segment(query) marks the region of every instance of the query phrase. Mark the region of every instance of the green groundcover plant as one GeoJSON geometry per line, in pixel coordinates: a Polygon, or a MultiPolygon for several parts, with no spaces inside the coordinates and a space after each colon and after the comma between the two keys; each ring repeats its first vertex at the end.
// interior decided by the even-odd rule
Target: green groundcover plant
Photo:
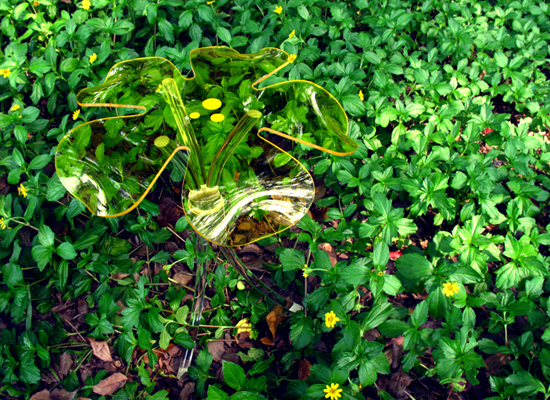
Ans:
{"type": "MultiPolygon", "coordinates": [[[[205,0],[113,1],[0,0],[0,397],[22,399],[88,398],[93,399],[362,399],[447,398],[542,399],[550,397],[549,211],[550,41],[550,6],[541,1],[334,1],[292,0],[284,2],[205,0]],[[53,161],[58,143],[69,130],[88,121],[120,113],[76,104],[78,91],[101,84],[113,64],[138,57],[164,57],[186,76],[191,76],[190,51],[207,46],[227,46],[248,55],[273,46],[298,57],[275,78],[311,80],[333,93],[349,116],[349,132],[360,148],[350,156],[337,157],[285,140],[276,143],[312,172],[318,189],[312,211],[296,227],[239,250],[264,282],[305,307],[297,312],[283,311],[246,284],[215,248],[198,252],[180,208],[181,170],[168,168],[136,211],[110,220],[94,217],[60,184],[53,161]],[[205,312],[198,328],[189,319],[196,262],[210,261],[205,312]],[[181,380],[175,376],[183,352],[198,342],[197,359],[181,380]]],[[[164,129],[170,117],[159,112],[144,119],[141,129],[151,133],[164,129]]],[[[300,109],[283,105],[275,123],[281,126],[301,120],[300,109]]],[[[232,93],[235,105],[246,97],[246,88],[232,93]]],[[[243,148],[238,155],[247,158],[252,150],[243,148]]]]}

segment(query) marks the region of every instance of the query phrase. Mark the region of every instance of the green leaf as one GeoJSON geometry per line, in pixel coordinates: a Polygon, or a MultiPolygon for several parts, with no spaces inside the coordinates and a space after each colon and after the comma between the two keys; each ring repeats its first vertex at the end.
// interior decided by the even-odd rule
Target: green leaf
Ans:
{"type": "Polygon", "coordinates": [[[373,263],[375,267],[385,267],[387,263],[389,260],[389,248],[387,244],[383,242],[379,242],[375,247],[373,253],[373,263]]]}
{"type": "Polygon", "coordinates": [[[242,390],[245,386],[246,380],[246,376],[243,368],[238,365],[224,360],[222,363],[222,369],[225,383],[232,388],[236,390],[242,390]]]}
{"type": "Polygon", "coordinates": [[[211,384],[208,388],[208,400],[225,400],[229,399],[229,397],[225,392],[211,384]]]}
{"type": "Polygon", "coordinates": [[[280,254],[280,259],[284,271],[291,271],[300,270],[305,268],[305,260],[303,252],[293,249],[286,249],[280,254]]]}
{"type": "Polygon", "coordinates": [[[303,348],[308,345],[312,341],[314,337],[313,324],[311,320],[302,313],[304,312],[299,312],[294,314],[290,331],[290,339],[295,348],[299,349],[303,348]]]}
{"type": "Polygon", "coordinates": [[[397,277],[407,290],[412,290],[418,286],[422,281],[433,273],[433,266],[425,257],[417,253],[409,253],[402,256],[396,260],[396,265],[397,271],[396,275],[397,277]]]}
{"type": "Polygon", "coordinates": [[[59,256],[66,260],[73,260],[77,255],[77,254],[72,244],[67,242],[65,242],[61,244],[61,245],[57,247],[56,252],[59,256]]]}
{"type": "Polygon", "coordinates": [[[353,286],[363,285],[368,282],[372,274],[372,268],[370,264],[366,265],[368,258],[359,258],[346,267],[341,271],[340,276],[343,280],[346,283],[353,286]]]}
{"type": "Polygon", "coordinates": [[[189,334],[185,332],[181,332],[177,334],[176,334],[173,340],[175,344],[177,344],[187,349],[193,349],[195,345],[195,343],[189,334]]]}
{"type": "Polygon", "coordinates": [[[45,247],[48,248],[52,248],[54,244],[55,235],[54,234],[50,227],[46,225],[42,225],[39,230],[38,237],[39,242],[45,247]]]}
{"type": "Polygon", "coordinates": [[[41,57],[42,58],[37,58],[30,62],[29,70],[34,74],[40,76],[49,72],[52,68],[51,64],[41,57]]]}
{"type": "Polygon", "coordinates": [[[168,333],[167,326],[169,325],[166,325],[162,331],[160,335],[159,345],[163,350],[167,349],[170,343],[170,341],[172,338],[170,334],[168,333]]]}
{"type": "Polygon", "coordinates": [[[397,337],[401,335],[408,329],[409,329],[409,325],[405,322],[397,319],[389,319],[384,322],[378,326],[378,329],[382,335],[389,337],[397,337]]]}
{"type": "Polygon", "coordinates": [[[41,377],[40,370],[32,363],[22,363],[19,370],[19,377],[22,383],[29,385],[33,385],[39,382],[41,377]]]}
{"type": "Polygon", "coordinates": [[[37,157],[33,158],[29,164],[29,168],[32,170],[36,170],[44,168],[51,160],[52,158],[51,156],[47,154],[42,154],[44,155],[35,156],[37,157]]]}
{"type": "Polygon", "coordinates": [[[216,32],[219,38],[223,41],[231,45],[232,38],[231,34],[228,29],[227,29],[223,27],[218,27],[216,30],[216,32]]]}
{"type": "Polygon", "coordinates": [[[526,371],[520,371],[511,375],[506,378],[506,382],[514,386],[518,394],[524,394],[530,396],[535,396],[538,392],[545,393],[546,391],[544,384],[539,380],[526,371]]]}

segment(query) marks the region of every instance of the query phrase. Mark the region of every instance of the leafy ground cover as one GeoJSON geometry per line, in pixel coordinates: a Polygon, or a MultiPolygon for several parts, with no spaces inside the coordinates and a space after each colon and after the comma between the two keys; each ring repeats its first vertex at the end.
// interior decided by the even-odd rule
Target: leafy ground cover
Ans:
{"type": "MultiPolygon", "coordinates": [[[[316,399],[541,398],[550,397],[550,358],[548,245],[550,170],[548,163],[550,7],[545,2],[525,1],[297,1],[145,1],[0,0],[0,381],[0,398],[28,399],[114,398],[119,399],[316,399]],[[69,129],[96,117],[96,110],[77,107],[76,93],[84,87],[98,85],[115,62],[143,56],[163,56],[190,75],[189,53],[193,48],[223,44],[250,54],[272,45],[298,56],[283,72],[286,78],[312,80],[332,92],[350,115],[349,130],[361,148],[350,157],[333,157],[290,143],[280,144],[313,171],[318,186],[315,206],[296,228],[239,250],[240,257],[265,281],[306,308],[293,314],[262,300],[212,248],[206,311],[200,328],[189,327],[189,307],[193,297],[194,265],[193,235],[181,213],[177,184],[167,175],[136,211],[116,219],[93,218],[59,183],[52,160],[58,142],[69,129]],[[192,347],[194,337],[200,350],[192,368],[180,380],[175,376],[184,350],[192,347]]],[[[147,120],[147,128],[160,129],[163,115],[147,120]]],[[[292,109],[287,109],[287,119],[297,118],[292,109]]]]}

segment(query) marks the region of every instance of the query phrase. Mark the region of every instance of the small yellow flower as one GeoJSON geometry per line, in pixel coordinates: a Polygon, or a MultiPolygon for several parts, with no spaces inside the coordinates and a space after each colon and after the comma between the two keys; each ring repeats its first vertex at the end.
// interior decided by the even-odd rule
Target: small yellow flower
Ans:
{"type": "Polygon", "coordinates": [[[289,39],[293,38],[295,35],[295,30],[293,30],[289,35],[289,39]]]}
{"type": "Polygon", "coordinates": [[[5,222],[3,217],[1,218],[0,219],[0,227],[2,230],[6,229],[10,229],[6,222],[5,222]]]}
{"type": "Polygon", "coordinates": [[[11,111],[16,111],[20,109],[20,106],[17,104],[15,104],[11,109],[11,111]]]}
{"type": "Polygon", "coordinates": [[[26,187],[22,184],[21,183],[19,188],[18,186],[18,193],[20,196],[27,197],[28,192],[26,187]]]}
{"type": "Polygon", "coordinates": [[[282,6],[277,6],[274,10],[274,12],[280,15],[281,14],[283,10],[282,6]]]}
{"type": "Polygon", "coordinates": [[[296,60],[297,56],[296,54],[291,54],[288,59],[289,62],[292,63],[296,60]]]}
{"type": "Polygon", "coordinates": [[[303,277],[306,278],[310,276],[306,273],[307,271],[307,269],[305,268],[302,269],[303,273],[303,277]]]}
{"type": "Polygon", "coordinates": [[[451,297],[453,296],[460,291],[460,287],[458,283],[454,283],[448,282],[443,284],[443,288],[442,290],[443,294],[447,296],[447,297],[451,297]]]}
{"type": "Polygon", "coordinates": [[[325,323],[327,327],[332,328],[335,326],[336,322],[340,321],[340,320],[333,311],[329,311],[331,312],[325,314],[325,323]]]}
{"type": "Polygon", "coordinates": [[[211,0],[213,1],[209,1],[208,0],[207,5],[211,5],[211,4],[215,3],[215,0],[211,0]]]}
{"type": "Polygon", "coordinates": [[[74,120],[78,119],[80,114],[80,110],[79,109],[75,111],[72,116],[73,117],[73,121],[74,120]]]}
{"type": "Polygon", "coordinates": [[[9,77],[11,73],[10,69],[0,69],[0,74],[2,74],[4,78],[8,78],[9,77]]]}
{"type": "Polygon", "coordinates": [[[160,92],[162,88],[162,86],[163,85],[159,84],[156,90],[156,92],[160,92]]]}
{"type": "Polygon", "coordinates": [[[35,6],[35,7],[40,5],[39,1],[35,0],[33,2],[33,6],[35,6]]]}
{"type": "Polygon", "coordinates": [[[89,60],[92,65],[97,59],[97,55],[98,54],[94,53],[90,56],[89,60]]]}
{"type": "Polygon", "coordinates": [[[91,5],[91,4],[90,0],[83,0],[82,3],[82,8],[86,10],[89,10],[91,5]]]}
{"type": "Polygon", "coordinates": [[[19,118],[22,118],[22,115],[19,115],[19,118]]]}
{"type": "Polygon", "coordinates": [[[330,384],[332,385],[326,385],[326,387],[323,391],[326,393],[325,398],[330,398],[330,400],[336,400],[342,396],[340,393],[344,390],[340,389],[339,388],[339,384],[335,383],[330,384]]]}
{"type": "Polygon", "coordinates": [[[359,97],[361,101],[364,101],[364,95],[361,89],[359,92],[359,97]]]}
{"type": "Polygon", "coordinates": [[[380,276],[380,277],[384,275],[384,272],[380,271],[379,273],[378,271],[378,276],[380,276]]]}

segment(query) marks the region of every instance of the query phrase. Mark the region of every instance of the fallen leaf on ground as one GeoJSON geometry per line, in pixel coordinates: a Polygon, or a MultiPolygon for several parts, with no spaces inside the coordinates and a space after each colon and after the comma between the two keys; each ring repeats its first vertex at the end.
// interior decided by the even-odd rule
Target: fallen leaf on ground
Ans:
{"type": "Polygon", "coordinates": [[[327,188],[323,185],[316,186],[318,185],[315,186],[315,191],[314,202],[315,202],[321,199],[325,196],[327,188]]]}
{"type": "Polygon", "coordinates": [[[405,391],[409,385],[414,381],[406,374],[401,370],[393,374],[392,373],[389,383],[389,387],[395,394],[396,392],[397,397],[405,397],[405,391]]]}
{"type": "Polygon", "coordinates": [[[193,382],[187,382],[184,387],[180,393],[179,398],[179,400],[188,400],[192,397],[191,396],[195,391],[195,383],[193,382]]]}
{"type": "Polygon", "coordinates": [[[329,243],[323,243],[319,245],[319,249],[320,249],[326,252],[329,257],[331,263],[333,268],[337,261],[337,257],[336,253],[333,248],[329,243]]]}
{"type": "Polygon", "coordinates": [[[310,370],[311,364],[306,360],[299,360],[298,378],[303,381],[307,380],[307,379],[310,375],[310,370]]]}
{"type": "Polygon", "coordinates": [[[51,400],[50,392],[46,389],[42,390],[43,391],[38,392],[31,396],[30,400],[51,400]]]}
{"type": "Polygon", "coordinates": [[[96,340],[92,338],[88,338],[93,351],[93,353],[96,357],[105,362],[112,362],[113,360],[111,356],[111,352],[109,346],[107,342],[100,342],[94,341],[96,340]]]}
{"type": "Polygon", "coordinates": [[[176,273],[173,277],[172,279],[176,281],[182,285],[186,285],[193,279],[193,275],[189,274],[181,273],[176,273]]]}
{"type": "Polygon", "coordinates": [[[54,400],[74,400],[76,396],[78,390],[77,390],[73,392],[69,392],[64,389],[54,389],[51,393],[51,399],[54,400]]]}
{"type": "Polygon", "coordinates": [[[60,356],[59,371],[60,378],[65,378],[63,377],[67,376],[70,371],[73,364],[73,361],[71,356],[69,353],[65,352],[60,356]]]}
{"type": "Polygon", "coordinates": [[[208,350],[212,356],[214,361],[220,361],[225,352],[225,346],[223,341],[210,341],[212,342],[208,342],[207,346],[208,350]]]}
{"type": "Polygon", "coordinates": [[[117,391],[125,385],[128,379],[126,376],[121,373],[114,373],[114,374],[103,380],[93,387],[93,392],[99,395],[111,395],[117,391]]]}
{"type": "Polygon", "coordinates": [[[274,339],[276,335],[276,331],[278,327],[283,320],[284,319],[283,315],[284,307],[281,307],[283,306],[277,304],[273,307],[271,312],[267,315],[266,320],[266,321],[274,339]]]}
{"type": "Polygon", "coordinates": [[[269,345],[267,346],[273,345],[273,339],[272,339],[268,337],[263,337],[265,338],[261,338],[260,341],[265,345],[269,345]]]}
{"type": "Polygon", "coordinates": [[[183,211],[178,207],[177,203],[170,198],[165,198],[160,201],[159,206],[159,214],[157,217],[157,221],[159,222],[159,226],[163,227],[169,225],[174,226],[179,219],[179,218],[183,216],[183,211]]]}

